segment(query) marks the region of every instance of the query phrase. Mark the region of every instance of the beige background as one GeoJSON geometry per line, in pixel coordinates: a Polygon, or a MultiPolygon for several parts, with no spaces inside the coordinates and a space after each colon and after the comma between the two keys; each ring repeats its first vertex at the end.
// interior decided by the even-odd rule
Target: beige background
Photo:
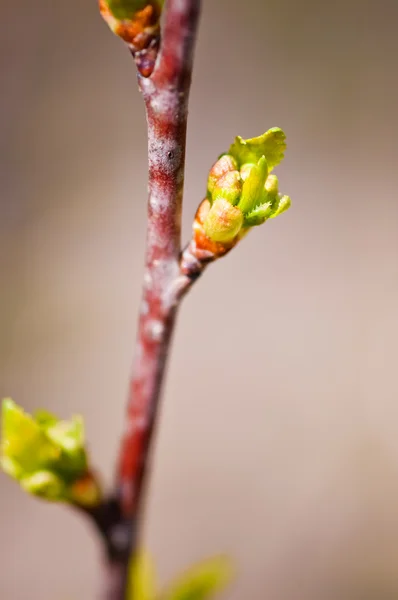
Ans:
{"type": "MultiPolygon", "coordinates": [[[[398,598],[398,205],[397,201],[398,131],[398,5],[396,0],[311,1],[205,0],[197,52],[190,115],[183,235],[187,238],[193,213],[203,193],[207,169],[236,133],[249,137],[277,124],[287,131],[289,144],[285,162],[278,171],[283,191],[291,194],[294,206],[286,215],[253,232],[237,251],[210,269],[186,300],[179,320],[165,394],[147,522],[146,541],[157,559],[162,582],[196,558],[227,551],[238,564],[239,579],[227,597],[233,600],[389,600],[398,598]]],[[[95,1],[1,0],[0,46],[1,81],[0,152],[1,188],[0,227],[0,396],[9,395],[28,408],[44,406],[67,416],[76,411],[85,414],[92,456],[110,485],[122,420],[139,302],[145,234],[146,158],[144,113],[130,56],[99,19],[95,1]]],[[[0,478],[0,600],[90,600],[99,597],[99,547],[88,525],[62,507],[47,506],[24,496],[10,480],[0,478]]]]}

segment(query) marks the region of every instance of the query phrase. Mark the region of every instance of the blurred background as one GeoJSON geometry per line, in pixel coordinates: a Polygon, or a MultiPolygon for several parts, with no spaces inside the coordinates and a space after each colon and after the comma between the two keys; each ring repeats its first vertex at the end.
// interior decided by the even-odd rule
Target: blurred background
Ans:
{"type": "MultiPolygon", "coordinates": [[[[237,134],[250,138],[273,126],[282,126],[289,138],[285,161],[278,171],[282,191],[291,195],[294,206],[284,216],[251,233],[238,249],[209,269],[184,302],[177,328],[164,397],[147,513],[145,540],[157,561],[163,583],[194,560],[224,551],[237,562],[238,580],[225,596],[233,600],[390,600],[398,598],[398,238],[397,168],[398,164],[398,5],[396,0],[337,0],[333,3],[316,1],[204,0],[191,98],[184,210],[184,237],[188,240],[193,214],[203,196],[208,168],[237,134]]],[[[146,207],[146,132],[144,112],[130,55],[100,19],[95,0],[1,2],[0,51],[0,396],[10,396],[28,409],[45,407],[67,417],[76,412],[85,415],[92,458],[110,487],[123,419],[143,272],[146,207]]],[[[96,600],[100,586],[100,547],[89,525],[66,508],[46,505],[25,496],[12,481],[0,475],[0,600],[96,600]]]]}

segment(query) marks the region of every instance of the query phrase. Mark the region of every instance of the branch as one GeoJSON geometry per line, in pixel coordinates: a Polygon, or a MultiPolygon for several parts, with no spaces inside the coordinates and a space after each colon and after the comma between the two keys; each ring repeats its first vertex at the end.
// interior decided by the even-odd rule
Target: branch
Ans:
{"type": "Polygon", "coordinates": [[[182,201],[184,178],[188,99],[191,80],[193,54],[200,9],[200,0],[167,0],[161,45],[154,71],[149,77],[139,76],[139,83],[146,107],[148,130],[149,188],[148,211],[148,225],[144,283],[133,372],[130,383],[125,429],[121,446],[117,476],[116,513],[114,500],[110,502],[108,512],[103,506],[100,516],[96,515],[97,524],[107,540],[109,562],[106,600],[124,600],[126,596],[128,566],[136,550],[138,525],[143,504],[144,486],[148,470],[149,455],[166,363],[180,296],[176,284],[180,276],[180,238],[182,201]]]}

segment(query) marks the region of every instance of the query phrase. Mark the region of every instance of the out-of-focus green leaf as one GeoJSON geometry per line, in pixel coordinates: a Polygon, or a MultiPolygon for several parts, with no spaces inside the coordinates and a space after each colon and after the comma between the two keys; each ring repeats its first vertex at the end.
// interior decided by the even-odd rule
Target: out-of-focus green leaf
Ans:
{"type": "Polygon", "coordinates": [[[149,554],[144,551],[140,551],[130,565],[129,576],[129,587],[127,597],[132,600],[154,600],[156,596],[157,592],[156,575],[155,566],[149,554]]]}
{"type": "Polygon", "coordinates": [[[44,432],[31,416],[26,413],[10,399],[5,399],[2,405],[2,456],[16,461],[25,472],[31,473],[48,465],[59,458],[61,451],[52,441],[48,439],[44,432]]]}
{"type": "Polygon", "coordinates": [[[232,578],[232,569],[230,561],[224,557],[217,557],[205,560],[191,567],[182,575],[177,578],[160,596],[160,600],[204,600],[211,597],[216,593],[224,589],[230,582],[232,578]]]}

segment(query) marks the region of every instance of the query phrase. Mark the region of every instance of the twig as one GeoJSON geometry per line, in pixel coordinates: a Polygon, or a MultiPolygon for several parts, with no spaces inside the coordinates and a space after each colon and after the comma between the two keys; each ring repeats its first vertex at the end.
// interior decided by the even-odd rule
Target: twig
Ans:
{"type": "Polygon", "coordinates": [[[105,598],[109,600],[125,600],[128,566],[136,550],[138,525],[143,504],[143,493],[148,467],[148,459],[169,348],[179,301],[194,278],[180,271],[181,244],[180,239],[182,199],[183,192],[188,100],[191,79],[193,55],[201,0],[167,0],[166,5],[161,45],[155,68],[149,77],[139,76],[139,85],[145,101],[148,127],[149,191],[146,267],[133,373],[130,384],[125,430],[120,452],[116,498],[92,515],[104,537],[108,552],[108,565],[105,598]]]}

